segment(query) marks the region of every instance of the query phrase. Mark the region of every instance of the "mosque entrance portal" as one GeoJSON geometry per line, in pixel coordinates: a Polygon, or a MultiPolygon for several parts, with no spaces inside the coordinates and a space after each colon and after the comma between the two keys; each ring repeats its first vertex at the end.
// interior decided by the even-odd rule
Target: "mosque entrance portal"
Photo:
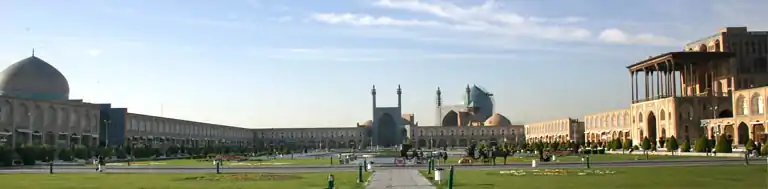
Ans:
{"type": "Polygon", "coordinates": [[[397,129],[397,125],[395,120],[391,114],[385,113],[379,118],[377,126],[377,145],[382,146],[394,146],[398,144],[396,137],[400,130],[397,129]]]}

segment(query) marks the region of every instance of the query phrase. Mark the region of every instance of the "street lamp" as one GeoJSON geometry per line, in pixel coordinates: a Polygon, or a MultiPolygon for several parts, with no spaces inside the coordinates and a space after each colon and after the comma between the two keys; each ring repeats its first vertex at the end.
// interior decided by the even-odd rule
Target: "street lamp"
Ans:
{"type": "Polygon", "coordinates": [[[111,120],[104,120],[105,126],[105,147],[109,147],[109,128],[111,124],[111,120]]]}
{"type": "Polygon", "coordinates": [[[716,105],[714,106],[710,106],[709,109],[712,110],[713,114],[713,119],[717,119],[717,114],[718,106],[716,105]]]}
{"type": "MultiPolygon", "coordinates": [[[[33,116],[34,116],[33,112],[30,111],[27,115],[29,116],[29,127],[32,131],[33,132],[34,132],[34,125],[33,127],[34,121],[33,116]]],[[[32,143],[29,141],[32,141],[33,137],[33,133],[30,132],[29,134],[28,132],[29,138],[26,140],[28,140],[27,143],[32,143]]]]}

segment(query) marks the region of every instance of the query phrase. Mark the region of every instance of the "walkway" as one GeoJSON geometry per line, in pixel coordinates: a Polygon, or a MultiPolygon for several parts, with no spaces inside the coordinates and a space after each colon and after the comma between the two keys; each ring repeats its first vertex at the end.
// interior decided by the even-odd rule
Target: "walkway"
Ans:
{"type": "Polygon", "coordinates": [[[382,170],[380,169],[373,173],[368,185],[366,188],[369,189],[435,189],[435,187],[415,169],[394,169],[382,170]]]}

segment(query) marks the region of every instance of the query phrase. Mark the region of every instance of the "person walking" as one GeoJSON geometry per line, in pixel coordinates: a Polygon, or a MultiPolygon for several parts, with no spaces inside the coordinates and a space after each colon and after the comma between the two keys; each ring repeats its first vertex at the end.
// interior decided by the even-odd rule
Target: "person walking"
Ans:
{"type": "Polygon", "coordinates": [[[103,172],[105,168],[106,162],[105,164],[104,157],[100,155],[98,157],[98,168],[99,172],[103,172]]]}

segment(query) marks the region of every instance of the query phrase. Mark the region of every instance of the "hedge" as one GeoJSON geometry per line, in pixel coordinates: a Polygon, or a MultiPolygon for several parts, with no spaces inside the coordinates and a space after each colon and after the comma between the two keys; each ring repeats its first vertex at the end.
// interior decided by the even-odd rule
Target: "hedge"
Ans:
{"type": "Polygon", "coordinates": [[[731,153],[732,151],[732,147],[730,141],[731,140],[728,140],[725,134],[721,134],[718,138],[715,148],[716,152],[721,153],[731,153]]]}

